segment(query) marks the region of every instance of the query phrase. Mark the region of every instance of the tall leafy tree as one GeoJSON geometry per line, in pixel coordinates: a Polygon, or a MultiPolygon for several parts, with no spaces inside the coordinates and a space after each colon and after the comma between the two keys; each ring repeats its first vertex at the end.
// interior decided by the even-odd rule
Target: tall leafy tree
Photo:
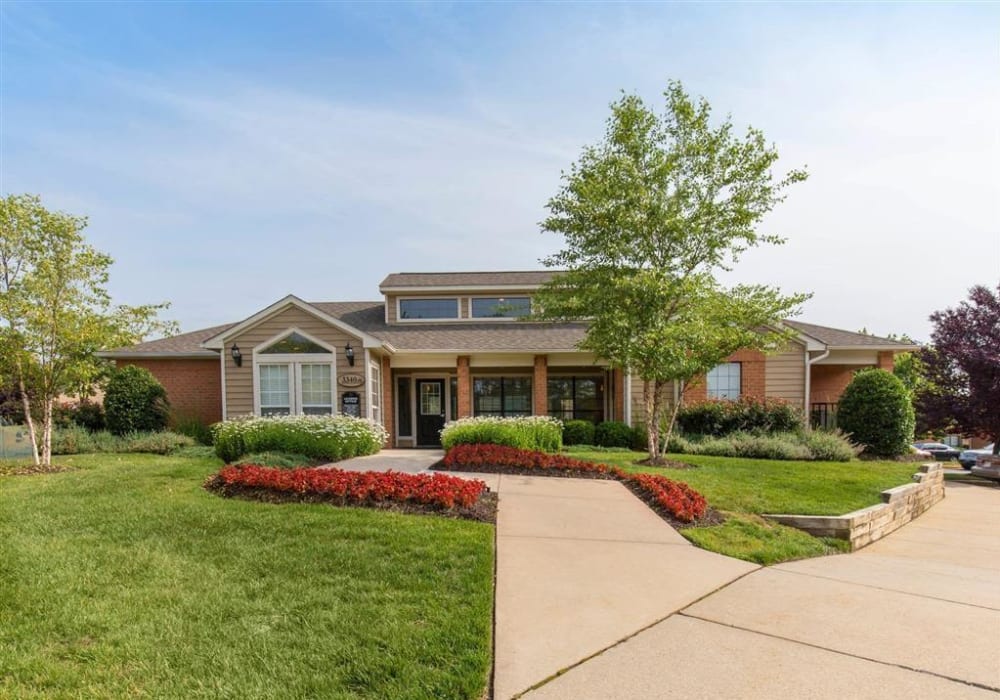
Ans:
{"type": "Polygon", "coordinates": [[[174,324],[161,322],[157,316],[167,305],[114,306],[106,289],[112,259],[89,245],[82,234],[87,219],[45,209],[37,195],[10,195],[0,200],[0,347],[0,372],[13,379],[23,405],[36,463],[50,464],[54,403],[58,396],[87,394],[107,369],[107,363],[93,354],[102,348],[131,344],[151,333],[174,332],[174,324]]]}
{"type": "Polygon", "coordinates": [[[977,285],[970,290],[968,298],[957,306],[933,313],[930,318],[934,325],[930,345],[920,351],[919,357],[928,383],[917,393],[917,408],[924,418],[934,427],[944,429],[957,429],[967,435],[989,436],[994,444],[994,455],[1000,454],[1000,283],[995,291],[983,285],[977,285]]]}
{"type": "MultiPolygon", "coordinates": [[[[642,378],[650,461],[656,461],[662,419],[675,387],[695,380],[739,348],[774,349],[786,343],[791,334],[781,326],[781,319],[794,314],[808,295],[786,295],[772,287],[742,284],[726,290],[715,279],[716,272],[730,269],[748,248],[784,242],[779,236],[757,231],[762,218],[784,199],[784,189],[806,178],[804,170],[793,170],[779,178],[771,171],[779,156],[760,131],[750,127],[744,136],[736,136],[730,118],[713,127],[709,103],[689,97],[679,82],[671,82],[665,92],[665,111],[658,115],[637,96],[625,94],[612,105],[604,140],[587,148],[564,176],[561,189],[550,201],[542,230],[564,236],[563,249],[542,261],[547,266],[567,269],[538,293],[539,317],[555,320],[588,320],[588,332],[581,346],[616,367],[630,371],[642,378]]],[[[679,401],[664,428],[670,431],[679,401]]]]}

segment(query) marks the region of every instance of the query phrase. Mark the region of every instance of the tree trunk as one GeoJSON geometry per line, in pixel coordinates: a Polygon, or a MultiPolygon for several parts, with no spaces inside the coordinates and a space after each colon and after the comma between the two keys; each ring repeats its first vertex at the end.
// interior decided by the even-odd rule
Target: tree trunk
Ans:
{"type": "Polygon", "coordinates": [[[32,456],[35,464],[40,465],[41,463],[39,454],[38,443],[34,427],[34,422],[31,413],[31,404],[26,390],[23,378],[19,371],[18,386],[22,399],[22,403],[25,414],[25,419],[32,446],[32,456]]]}
{"type": "Polygon", "coordinates": [[[677,392],[666,428],[664,439],[664,443],[661,456],[665,457],[668,451],[668,444],[672,436],[672,432],[676,423],[676,419],[683,402],[684,383],[680,381],[680,391],[677,392]]]}
{"type": "Polygon", "coordinates": [[[52,447],[51,449],[52,437],[53,399],[46,399],[45,404],[43,423],[43,434],[42,459],[44,465],[51,465],[52,447]]]}
{"type": "Polygon", "coordinates": [[[650,462],[655,462],[658,452],[658,437],[659,433],[654,411],[655,399],[655,395],[653,390],[651,390],[651,382],[647,379],[643,379],[643,396],[645,408],[645,422],[647,433],[647,438],[648,458],[650,462]]]}

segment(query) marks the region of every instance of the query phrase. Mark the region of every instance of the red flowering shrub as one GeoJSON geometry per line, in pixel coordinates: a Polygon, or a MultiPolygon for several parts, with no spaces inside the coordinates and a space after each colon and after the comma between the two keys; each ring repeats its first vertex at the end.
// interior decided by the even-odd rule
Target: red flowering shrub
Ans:
{"type": "Polygon", "coordinates": [[[485,482],[440,474],[410,474],[395,472],[354,472],[330,468],[317,469],[313,468],[285,469],[249,465],[241,466],[226,466],[214,477],[210,486],[223,491],[237,487],[319,498],[339,504],[366,505],[383,502],[407,503],[446,509],[471,507],[487,489],[485,482]]]}
{"type": "Polygon", "coordinates": [[[455,446],[449,450],[441,464],[443,469],[528,474],[579,476],[618,480],[656,510],[680,521],[691,522],[704,516],[707,510],[707,503],[704,496],[684,484],[659,475],[641,474],[631,474],[617,467],[575,459],[564,455],[547,453],[491,444],[465,444],[455,446]]]}

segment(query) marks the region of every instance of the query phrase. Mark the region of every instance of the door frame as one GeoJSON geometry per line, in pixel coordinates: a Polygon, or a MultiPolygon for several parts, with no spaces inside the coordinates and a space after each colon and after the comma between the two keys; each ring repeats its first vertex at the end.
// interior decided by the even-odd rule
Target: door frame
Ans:
{"type": "Polygon", "coordinates": [[[413,399],[416,405],[413,415],[414,425],[414,446],[431,448],[440,446],[440,439],[432,443],[420,442],[420,405],[419,386],[423,383],[435,383],[441,387],[440,399],[442,403],[442,411],[438,416],[442,421],[442,427],[448,422],[449,404],[448,386],[449,382],[448,378],[436,377],[421,377],[413,379],[413,399]]]}
{"type": "Polygon", "coordinates": [[[439,379],[445,381],[446,415],[446,423],[454,420],[458,417],[452,413],[452,399],[451,382],[457,376],[454,372],[448,373],[446,369],[444,374],[425,370],[407,374],[392,372],[392,377],[394,382],[401,378],[406,378],[410,384],[410,420],[411,436],[399,436],[399,404],[398,393],[393,385],[393,398],[394,426],[396,445],[401,446],[401,442],[405,443],[407,447],[418,447],[416,431],[417,411],[416,380],[423,379],[439,379]]]}

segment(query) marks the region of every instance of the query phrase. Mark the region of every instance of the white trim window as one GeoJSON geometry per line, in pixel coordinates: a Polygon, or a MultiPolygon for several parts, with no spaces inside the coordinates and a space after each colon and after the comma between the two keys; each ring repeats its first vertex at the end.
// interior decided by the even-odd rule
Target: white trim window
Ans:
{"type": "Polygon", "coordinates": [[[470,303],[470,312],[471,318],[484,319],[511,318],[518,318],[530,315],[531,311],[531,299],[527,296],[513,296],[509,297],[472,297],[470,303]]]}
{"type": "Polygon", "coordinates": [[[297,329],[291,329],[259,345],[253,352],[254,412],[258,415],[330,415],[334,413],[336,393],[334,389],[336,382],[335,350],[332,346],[297,329]]]}
{"type": "Polygon", "coordinates": [[[371,420],[379,424],[382,423],[381,403],[382,393],[381,368],[379,361],[372,360],[369,366],[369,396],[370,416],[371,420]]]}
{"type": "Polygon", "coordinates": [[[706,374],[707,394],[708,399],[727,400],[739,400],[741,388],[741,362],[730,362],[718,365],[706,374]]]}
{"type": "Polygon", "coordinates": [[[401,297],[396,299],[397,307],[397,320],[402,321],[443,320],[456,320],[460,318],[459,300],[455,297],[401,297]]]}

